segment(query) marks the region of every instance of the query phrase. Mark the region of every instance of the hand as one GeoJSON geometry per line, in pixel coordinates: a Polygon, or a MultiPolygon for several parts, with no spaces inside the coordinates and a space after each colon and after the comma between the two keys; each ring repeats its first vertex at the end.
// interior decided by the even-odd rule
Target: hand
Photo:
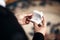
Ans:
{"type": "Polygon", "coordinates": [[[45,37],[46,31],[46,26],[44,17],[43,16],[42,25],[39,25],[33,22],[34,28],[34,32],[38,32],[43,34],[45,37]]]}
{"type": "Polygon", "coordinates": [[[30,23],[30,19],[32,18],[32,14],[23,14],[19,16],[21,17],[20,18],[19,21],[21,25],[25,25],[30,23]]]}

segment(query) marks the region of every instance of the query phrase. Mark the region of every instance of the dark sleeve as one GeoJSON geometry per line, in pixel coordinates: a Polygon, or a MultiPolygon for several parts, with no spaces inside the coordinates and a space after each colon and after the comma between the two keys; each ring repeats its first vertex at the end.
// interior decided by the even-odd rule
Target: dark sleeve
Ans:
{"type": "Polygon", "coordinates": [[[44,38],[43,34],[39,33],[34,33],[34,35],[33,40],[44,40],[44,38]]]}
{"type": "Polygon", "coordinates": [[[0,7],[0,40],[28,40],[28,38],[25,33],[25,32],[21,26],[18,22],[17,18],[13,15],[15,14],[13,13],[7,9],[1,6],[0,7]]]}

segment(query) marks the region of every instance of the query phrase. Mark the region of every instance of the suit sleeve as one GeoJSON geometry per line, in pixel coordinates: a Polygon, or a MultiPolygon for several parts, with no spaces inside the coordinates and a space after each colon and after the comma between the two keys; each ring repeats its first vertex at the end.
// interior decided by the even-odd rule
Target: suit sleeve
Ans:
{"type": "Polygon", "coordinates": [[[43,34],[39,33],[34,33],[34,35],[33,40],[44,40],[44,38],[43,34]]]}

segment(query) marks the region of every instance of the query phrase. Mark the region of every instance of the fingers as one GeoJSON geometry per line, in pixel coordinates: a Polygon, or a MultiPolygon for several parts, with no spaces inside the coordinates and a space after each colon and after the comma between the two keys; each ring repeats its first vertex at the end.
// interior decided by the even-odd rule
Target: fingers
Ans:
{"type": "Polygon", "coordinates": [[[42,25],[45,25],[45,19],[46,18],[42,17],[43,18],[42,23],[42,25]]]}
{"type": "Polygon", "coordinates": [[[42,17],[43,21],[42,19],[42,25],[38,24],[40,25],[36,24],[38,23],[32,22],[34,26],[34,32],[38,32],[43,34],[44,36],[46,33],[45,21],[44,17],[42,17]]]}
{"type": "Polygon", "coordinates": [[[26,18],[27,17],[29,19],[31,19],[33,14],[27,14],[26,18]]]}
{"type": "Polygon", "coordinates": [[[29,14],[26,15],[28,16],[32,16],[34,14],[31,13],[29,14]]]}
{"type": "Polygon", "coordinates": [[[25,23],[28,24],[30,23],[30,19],[28,18],[27,17],[25,23]]]}
{"type": "Polygon", "coordinates": [[[42,17],[43,21],[42,19],[42,23],[38,24],[32,21],[31,21],[35,27],[45,27],[46,23],[45,25],[45,21],[44,17],[42,17]]]}
{"type": "Polygon", "coordinates": [[[32,18],[32,14],[26,14],[24,18],[26,18],[25,23],[28,24],[30,23],[30,19],[32,18]]]}

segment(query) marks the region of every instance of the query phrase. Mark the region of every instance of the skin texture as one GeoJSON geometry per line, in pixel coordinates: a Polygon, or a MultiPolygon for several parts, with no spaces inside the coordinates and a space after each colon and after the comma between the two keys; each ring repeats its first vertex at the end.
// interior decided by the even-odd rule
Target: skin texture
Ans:
{"type": "Polygon", "coordinates": [[[30,23],[30,19],[32,18],[32,14],[22,14],[21,13],[20,18],[19,20],[21,21],[19,21],[22,26],[30,23]]]}
{"type": "MultiPolygon", "coordinates": [[[[32,22],[34,26],[34,32],[36,33],[37,32],[42,33],[45,37],[46,32],[46,28],[47,30],[46,25],[45,19],[46,18],[42,17],[43,21],[42,19],[42,25],[39,25],[34,22],[32,22]]],[[[30,23],[31,22],[30,19],[32,18],[33,14],[23,14],[19,17],[23,17],[19,19],[21,20],[19,21],[22,26],[30,23]]],[[[9,0],[6,0],[7,3],[9,0]]]]}
{"type": "MultiPolygon", "coordinates": [[[[34,32],[37,33],[37,32],[42,33],[45,37],[46,31],[46,24],[45,19],[46,18],[42,17],[43,21],[42,19],[42,25],[39,25],[34,22],[32,22],[34,26],[34,32]]],[[[30,23],[31,22],[30,19],[32,18],[33,14],[24,14],[19,17],[23,17],[21,18],[20,19],[20,23],[22,26],[30,23]]]]}
{"type": "Polygon", "coordinates": [[[43,34],[45,37],[46,31],[46,25],[44,17],[42,17],[43,21],[42,19],[42,25],[39,25],[33,22],[34,28],[34,32],[38,32],[43,34]]]}

